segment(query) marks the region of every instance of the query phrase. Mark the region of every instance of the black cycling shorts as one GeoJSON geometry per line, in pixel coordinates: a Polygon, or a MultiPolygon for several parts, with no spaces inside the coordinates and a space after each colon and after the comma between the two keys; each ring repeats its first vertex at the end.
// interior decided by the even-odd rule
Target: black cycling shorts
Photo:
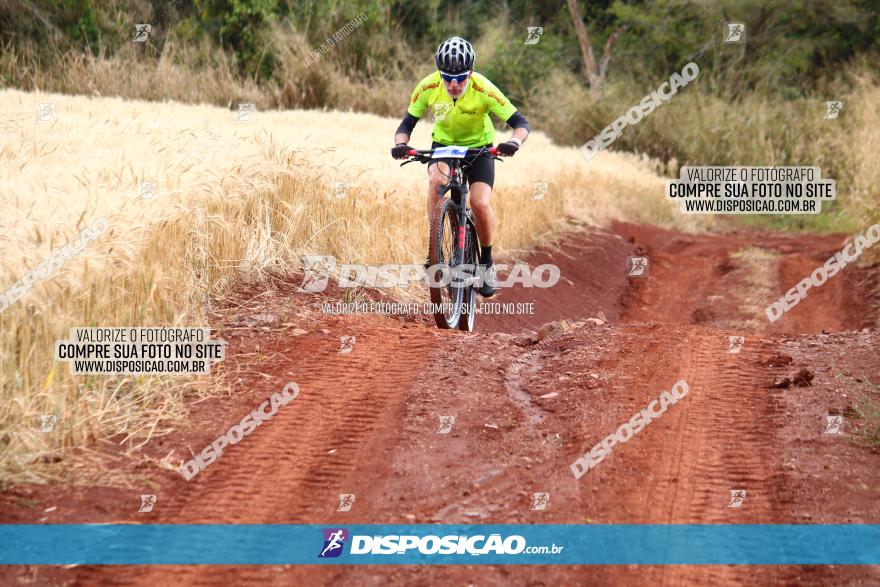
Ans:
{"type": "MultiPolygon", "coordinates": [[[[476,156],[473,160],[471,165],[463,164],[464,174],[470,184],[477,182],[483,182],[492,187],[494,186],[494,160],[487,154],[476,156]]],[[[440,147],[447,146],[432,140],[432,149],[440,147]]],[[[432,163],[428,165],[429,170],[432,165],[436,165],[436,163],[432,163]]],[[[481,148],[479,146],[470,148],[481,148]]],[[[486,146],[492,146],[491,144],[486,146]]]]}

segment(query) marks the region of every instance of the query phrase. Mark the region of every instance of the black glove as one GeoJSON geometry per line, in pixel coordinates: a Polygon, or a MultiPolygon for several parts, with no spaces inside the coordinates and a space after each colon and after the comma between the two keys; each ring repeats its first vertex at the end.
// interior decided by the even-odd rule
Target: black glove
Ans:
{"type": "Polygon", "coordinates": [[[505,142],[497,145],[497,151],[499,155],[506,156],[512,156],[518,151],[519,147],[515,142],[505,142]]]}
{"type": "Polygon", "coordinates": [[[411,149],[407,144],[403,143],[397,145],[391,149],[391,154],[394,159],[405,159],[408,153],[411,149]]]}

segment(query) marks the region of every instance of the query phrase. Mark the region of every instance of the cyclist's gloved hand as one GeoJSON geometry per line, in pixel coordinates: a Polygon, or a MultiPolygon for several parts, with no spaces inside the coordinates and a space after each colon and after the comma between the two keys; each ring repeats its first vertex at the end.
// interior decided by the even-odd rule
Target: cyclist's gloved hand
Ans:
{"type": "Polygon", "coordinates": [[[402,143],[397,145],[391,149],[391,154],[394,159],[405,159],[408,153],[411,148],[405,143],[402,143]]]}
{"type": "Polygon", "coordinates": [[[508,142],[500,143],[497,147],[497,151],[499,155],[506,156],[512,156],[518,151],[519,147],[515,142],[508,142]]]}

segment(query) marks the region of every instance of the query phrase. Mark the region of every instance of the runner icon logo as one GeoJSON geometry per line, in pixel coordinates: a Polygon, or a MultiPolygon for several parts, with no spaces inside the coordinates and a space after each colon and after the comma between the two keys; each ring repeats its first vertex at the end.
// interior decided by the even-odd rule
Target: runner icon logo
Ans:
{"type": "Polygon", "coordinates": [[[331,195],[332,198],[337,199],[343,199],[346,197],[348,188],[349,188],[349,183],[345,181],[334,181],[334,187],[335,191],[331,195]]]}
{"type": "Polygon", "coordinates": [[[329,277],[336,267],[336,260],[333,256],[323,255],[303,255],[303,268],[304,272],[302,285],[297,291],[303,293],[317,293],[325,290],[328,284],[329,277]]]}
{"type": "Polygon", "coordinates": [[[528,35],[526,40],[524,44],[538,44],[543,33],[543,27],[527,27],[528,31],[528,35]]]}
{"type": "Polygon", "coordinates": [[[135,37],[133,38],[133,42],[140,43],[145,43],[147,40],[152,28],[151,24],[135,24],[135,37]]]}
{"type": "Polygon", "coordinates": [[[156,197],[157,187],[155,181],[148,180],[141,182],[140,187],[139,198],[144,199],[152,199],[156,197]]]}
{"type": "Polygon", "coordinates": [[[57,416],[53,415],[41,415],[41,432],[52,432],[57,421],[57,416]]]}
{"type": "Polygon", "coordinates": [[[37,122],[51,122],[53,118],[55,111],[55,103],[40,103],[38,106],[37,122]]]}
{"type": "Polygon", "coordinates": [[[141,495],[141,500],[142,502],[138,512],[151,512],[157,500],[156,495],[141,495]]]}
{"type": "Polygon", "coordinates": [[[547,191],[548,187],[548,182],[533,182],[533,193],[531,196],[531,200],[539,200],[543,199],[547,191]]]}
{"type": "Polygon", "coordinates": [[[648,266],[648,257],[628,257],[627,269],[627,275],[631,277],[638,277],[647,276],[648,266]]]}
{"type": "Polygon", "coordinates": [[[744,336],[728,336],[729,344],[728,353],[731,354],[740,353],[742,349],[744,342],[744,336]]]}
{"type": "Polygon", "coordinates": [[[745,27],[745,23],[727,22],[726,25],[727,32],[724,43],[739,43],[744,42],[745,27]]]}
{"type": "Polygon", "coordinates": [[[238,103],[239,110],[237,120],[238,121],[248,122],[251,121],[256,111],[254,103],[238,103]]]}
{"type": "Polygon", "coordinates": [[[843,417],[838,415],[834,416],[826,416],[827,422],[825,432],[825,434],[842,434],[841,429],[843,422],[843,417]]]}
{"type": "Polygon", "coordinates": [[[322,529],[324,535],[323,548],[319,554],[319,558],[332,558],[339,557],[342,553],[344,549],[344,544],[349,536],[348,530],[340,528],[322,529]]]}
{"type": "Polygon", "coordinates": [[[438,431],[439,434],[448,434],[451,430],[455,420],[455,416],[439,416],[440,422],[440,427],[438,431]]]}
{"type": "Polygon", "coordinates": [[[432,105],[434,121],[438,122],[444,120],[451,109],[452,105],[448,103],[436,103],[432,105]]]}
{"type": "Polygon", "coordinates": [[[533,502],[531,506],[531,510],[545,510],[549,503],[550,497],[550,493],[533,493],[533,502]]]}
{"type": "Polygon", "coordinates": [[[356,497],[355,494],[339,494],[340,503],[337,511],[342,512],[346,512],[351,510],[356,497]]]}
{"type": "Polygon", "coordinates": [[[837,119],[843,107],[843,101],[826,101],[826,110],[825,119],[837,119]]]}
{"type": "Polygon", "coordinates": [[[353,347],[356,341],[356,336],[342,335],[344,336],[340,336],[340,347],[339,354],[349,354],[353,351],[353,347]]]}
{"type": "Polygon", "coordinates": [[[736,489],[734,490],[730,490],[731,500],[728,506],[730,508],[737,508],[741,507],[746,496],[747,491],[743,489],[742,490],[736,489]]]}

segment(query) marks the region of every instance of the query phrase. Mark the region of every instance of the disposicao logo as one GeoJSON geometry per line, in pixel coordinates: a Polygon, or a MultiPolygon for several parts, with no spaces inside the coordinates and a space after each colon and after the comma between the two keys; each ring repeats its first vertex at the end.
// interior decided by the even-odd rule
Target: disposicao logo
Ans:
{"type": "Polygon", "coordinates": [[[515,534],[506,536],[496,533],[475,535],[471,536],[467,535],[370,535],[350,534],[348,530],[341,528],[323,529],[323,547],[317,558],[339,557],[345,550],[345,544],[349,541],[348,554],[354,557],[358,555],[468,555],[472,556],[533,554],[556,555],[562,552],[564,546],[551,545],[527,546],[525,537],[515,534]]]}

